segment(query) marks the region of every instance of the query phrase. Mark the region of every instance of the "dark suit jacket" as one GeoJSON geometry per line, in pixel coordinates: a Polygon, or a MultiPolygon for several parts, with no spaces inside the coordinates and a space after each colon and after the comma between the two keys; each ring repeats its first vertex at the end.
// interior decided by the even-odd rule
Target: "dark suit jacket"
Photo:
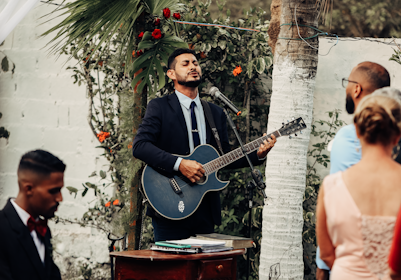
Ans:
{"type": "MultiPolygon", "coordinates": [[[[144,119],[138,130],[133,143],[133,155],[155,169],[166,172],[173,172],[173,168],[178,156],[172,154],[185,155],[190,154],[190,150],[187,129],[183,113],[178,98],[175,93],[160,98],[154,99],[149,102],[144,119]]],[[[222,146],[225,153],[231,151],[227,131],[226,116],[221,108],[211,103],[209,103],[222,146]]],[[[209,196],[203,199],[210,199],[210,204],[212,208],[214,224],[221,225],[221,210],[219,194],[216,192],[211,192],[209,196]]],[[[219,150],[211,129],[205,117],[206,125],[206,142],[219,150]]],[[[248,166],[245,157],[229,165],[229,168],[238,168],[248,166]]],[[[256,166],[264,162],[258,159],[256,151],[250,154],[251,160],[256,166]]]]}
{"type": "Polygon", "coordinates": [[[52,252],[50,240],[51,238],[50,230],[49,228],[44,238],[45,248],[45,264],[43,264],[37,251],[36,247],[28,229],[21,220],[9,199],[4,209],[0,211],[0,238],[1,242],[0,251],[0,280],[61,280],[59,269],[54,263],[52,257],[52,252]]]}

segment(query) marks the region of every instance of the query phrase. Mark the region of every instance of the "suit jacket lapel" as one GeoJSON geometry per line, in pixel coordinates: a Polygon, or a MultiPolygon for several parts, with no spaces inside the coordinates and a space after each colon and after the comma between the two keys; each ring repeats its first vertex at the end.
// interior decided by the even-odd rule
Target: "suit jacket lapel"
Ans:
{"type": "Polygon", "coordinates": [[[189,145],[188,133],[186,124],[185,120],[180,103],[175,93],[168,95],[168,101],[174,113],[177,120],[178,120],[179,126],[183,129],[184,133],[185,131],[183,140],[181,140],[179,141],[184,141],[189,145]]]}
{"type": "Polygon", "coordinates": [[[31,235],[27,227],[23,223],[9,200],[4,208],[4,212],[12,228],[16,234],[16,236],[21,246],[37,271],[42,279],[46,279],[45,271],[45,267],[41,260],[38,252],[31,235]]]}
{"type": "Polygon", "coordinates": [[[45,250],[45,263],[46,279],[51,279],[52,265],[52,253],[53,251],[51,242],[51,238],[49,228],[44,238],[45,250]]]}

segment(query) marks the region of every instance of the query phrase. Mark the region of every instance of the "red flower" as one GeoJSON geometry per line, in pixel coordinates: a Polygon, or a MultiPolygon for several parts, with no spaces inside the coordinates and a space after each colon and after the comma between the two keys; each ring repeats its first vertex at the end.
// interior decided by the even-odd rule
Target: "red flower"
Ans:
{"type": "Polygon", "coordinates": [[[168,8],[164,8],[163,10],[163,14],[166,19],[170,18],[170,9],[168,8]]]}
{"type": "Polygon", "coordinates": [[[160,29],[155,29],[152,33],[152,37],[156,39],[160,39],[162,36],[160,29]]]}
{"type": "Polygon", "coordinates": [[[180,18],[180,14],[178,13],[173,13],[173,17],[177,19],[178,21],[180,18]]]}
{"type": "Polygon", "coordinates": [[[113,201],[113,205],[119,205],[119,200],[117,199],[113,201]]]}
{"type": "Polygon", "coordinates": [[[139,40],[140,38],[141,40],[144,35],[144,32],[141,32],[138,36],[139,40]]]}
{"type": "Polygon", "coordinates": [[[154,23],[156,27],[157,26],[160,25],[160,18],[156,18],[154,23]]]}
{"type": "Polygon", "coordinates": [[[137,51],[136,54],[137,57],[141,56],[143,53],[143,51],[141,50],[139,51],[137,51]]]}
{"type": "Polygon", "coordinates": [[[99,61],[98,64],[99,66],[103,66],[103,61],[99,61]]]}
{"type": "Polygon", "coordinates": [[[105,206],[106,207],[110,207],[111,203],[110,201],[106,203],[105,206]]]}

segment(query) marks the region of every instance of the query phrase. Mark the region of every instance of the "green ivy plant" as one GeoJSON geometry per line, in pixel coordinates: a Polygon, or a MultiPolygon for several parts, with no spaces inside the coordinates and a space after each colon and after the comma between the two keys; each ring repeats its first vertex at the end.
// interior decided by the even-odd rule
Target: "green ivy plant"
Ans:
{"type": "Polygon", "coordinates": [[[318,165],[324,168],[329,168],[330,158],[327,149],[328,144],[334,137],[339,128],[341,128],[346,123],[339,119],[340,110],[335,110],[333,111],[327,112],[328,120],[318,120],[313,123],[311,129],[311,141],[316,142],[307,153],[308,159],[306,181],[306,185],[303,202],[303,215],[304,221],[302,238],[303,242],[304,277],[307,280],[312,280],[316,279],[316,264],[315,260],[317,243],[316,244],[315,225],[316,222],[315,217],[318,191],[324,179],[319,174],[317,169],[318,165]]]}
{"type": "MultiPolygon", "coordinates": [[[[138,112],[143,115],[148,99],[170,93],[174,90],[172,82],[159,73],[165,73],[168,54],[172,49],[183,45],[180,40],[196,51],[201,64],[204,80],[200,87],[201,98],[209,99],[204,93],[208,85],[212,83],[228,96],[242,110],[243,114],[234,118],[243,141],[248,142],[262,135],[267,125],[267,119],[271,89],[261,82],[270,76],[272,71],[272,55],[267,42],[268,37],[267,33],[268,23],[262,20],[264,12],[259,9],[251,9],[244,12],[244,18],[238,22],[231,22],[229,16],[220,14],[219,19],[212,19],[209,13],[210,1],[196,5],[189,3],[182,9],[181,18],[185,21],[211,23],[256,29],[261,32],[188,25],[162,19],[158,26],[165,37],[155,40],[150,29],[154,28],[155,16],[150,15],[144,18],[143,37],[130,47],[123,44],[124,23],[119,32],[106,44],[101,45],[101,38],[84,41],[78,37],[76,41],[71,41],[62,51],[73,58],[78,63],[70,68],[75,83],[86,86],[89,101],[88,122],[90,127],[99,140],[99,146],[103,151],[103,155],[109,162],[108,169],[93,173],[88,181],[80,186],[67,186],[73,196],[86,196],[90,193],[95,195],[83,217],[75,221],[68,221],[59,216],[57,221],[78,223],[84,226],[92,226],[109,233],[121,236],[128,231],[133,218],[129,210],[130,204],[130,190],[134,176],[140,173],[144,163],[132,157],[132,143],[135,133],[132,128],[137,119],[138,112]],[[147,94],[142,106],[138,107],[133,91],[137,85],[137,91],[144,90],[147,94]],[[125,59],[128,52],[131,60],[125,59]]],[[[246,185],[250,178],[248,168],[235,171],[221,171],[219,177],[231,180],[231,185],[222,192],[222,225],[216,228],[217,232],[241,236],[246,236],[247,212],[246,185]]],[[[256,207],[252,210],[253,237],[257,245],[252,256],[253,279],[257,279],[261,232],[261,214],[263,199],[257,193],[254,198],[256,207]]],[[[145,217],[141,248],[146,248],[153,239],[152,227],[149,218],[145,217]]],[[[245,260],[241,260],[239,267],[240,279],[244,279],[246,271],[245,260]]],[[[237,145],[234,134],[230,132],[230,140],[235,148],[237,145]]],[[[225,4],[220,3],[221,10],[225,4]]]]}

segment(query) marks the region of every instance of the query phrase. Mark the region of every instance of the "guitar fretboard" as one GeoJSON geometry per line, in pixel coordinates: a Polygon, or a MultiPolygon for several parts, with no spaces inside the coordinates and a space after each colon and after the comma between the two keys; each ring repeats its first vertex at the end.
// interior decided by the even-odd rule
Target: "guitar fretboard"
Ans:
{"type": "MultiPolygon", "coordinates": [[[[236,149],[205,164],[202,166],[205,170],[205,175],[209,175],[230,164],[243,157],[245,157],[241,147],[236,149]]],[[[262,143],[273,135],[277,138],[281,136],[278,130],[268,135],[263,136],[245,145],[244,146],[246,153],[248,154],[258,149],[262,143]]]]}

